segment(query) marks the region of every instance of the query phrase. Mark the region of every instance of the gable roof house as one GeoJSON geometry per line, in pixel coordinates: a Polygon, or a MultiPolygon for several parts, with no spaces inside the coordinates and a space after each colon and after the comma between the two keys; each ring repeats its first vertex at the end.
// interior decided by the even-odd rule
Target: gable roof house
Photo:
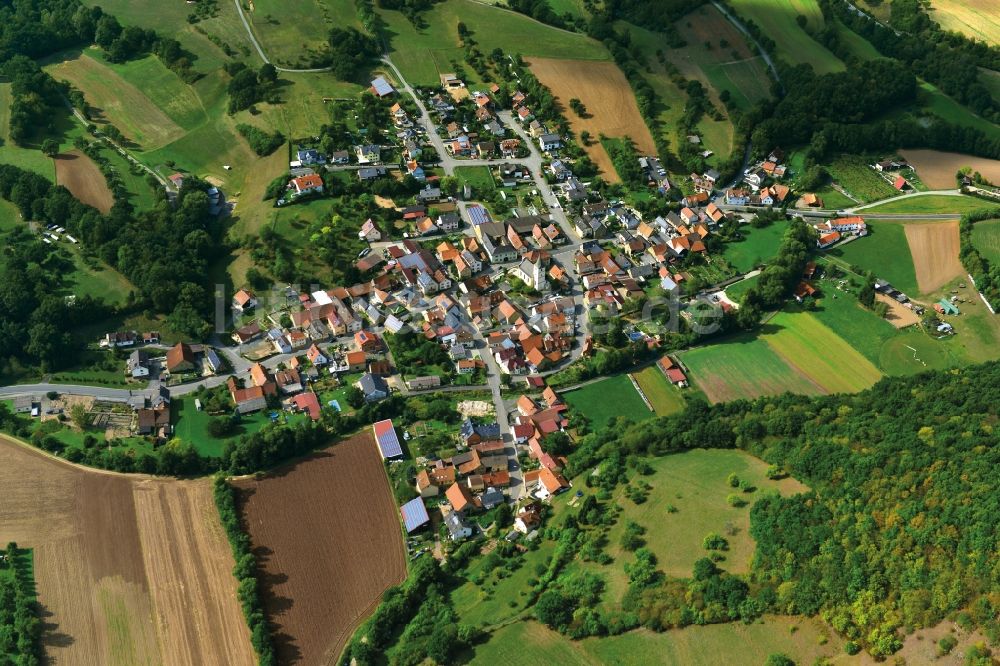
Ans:
{"type": "Polygon", "coordinates": [[[166,355],[166,367],[169,373],[174,373],[189,372],[195,369],[196,360],[192,347],[182,342],[169,349],[166,355]]]}
{"type": "Polygon", "coordinates": [[[384,379],[380,376],[369,373],[364,373],[356,384],[363,394],[366,402],[376,402],[386,398],[389,394],[389,389],[387,384],[384,379]]]}
{"type": "Polygon", "coordinates": [[[232,306],[233,310],[239,313],[243,313],[247,310],[254,308],[258,305],[258,301],[252,291],[244,289],[240,289],[234,296],[232,302],[232,306]]]}

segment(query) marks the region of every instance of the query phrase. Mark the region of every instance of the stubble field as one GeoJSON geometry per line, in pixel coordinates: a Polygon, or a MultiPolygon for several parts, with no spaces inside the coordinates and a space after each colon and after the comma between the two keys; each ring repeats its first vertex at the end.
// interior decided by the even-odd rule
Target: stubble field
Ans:
{"type": "Polygon", "coordinates": [[[919,224],[908,224],[904,227],[906,237],[912,256],[918,284],[920,291],[926,294],[936,291],[953,279],[963,274],[963,268],[959,259],[959,222],[955,220],[951,221],[919,224]]]}
{"type": "Polygon", "coordinates": [[[97,165],[88,157],[74,150],[70,152],[58,155],[54,158],[57,184],[65,186],[77,199],[92,206],[105,214],[109,213],[114,203],[113,195],[107,186],[106,180],[97,165]]]}
{"type": "Polygon", "coordinates": [[[614,62],[533,58],[529,62],[532,71],[544,85],[548,87],[566,110],[566,116],[575,132],[589,131],[595,143],[585,149],[607,180],[618,182],[618,176],[607,153],[597,140],[600,134],[614,138],[630,137],[641,154],[652,155],[657,154],[654,141],[639,111],[629,83],[614,62]],[[568,107],[571,98],[578,98],[586,108],[586,117],[582,118],[568,107]]]}
{"type": "Polygon", "coordinates": [[[234,485],[241,490],[243,518],[263,570],[261,580],[265,608],[277,633],[276,645],[280,664],[334,664],[356,627],[372,612],[386,589],[404,580],[406,568],[398,510],[391,493],[375,443],[368,431],[260,479],[237,481],[234,485]]]}
{"type": "Polygon", "coordinates": [[[992,44],[1000,43],[1000,17],[995,0],[935,0],[930,10],[931,18],[940,24],[944,29],[956,31],[979,40],[992,44]]]}
{"type": "Polygon", "coordinates": [[[43,644],[48,661],[54,664],[118,664],[249,665],[256,662],[236,595],[231,552],[212,501],[209,481],[180,481],[88,471],[51,458],[11,440],[0,438],[0,487],[4,487],[4,500],[0,505],[0,542],[16,541],[34,549],[37,590],[44,626],[43,644]]]}

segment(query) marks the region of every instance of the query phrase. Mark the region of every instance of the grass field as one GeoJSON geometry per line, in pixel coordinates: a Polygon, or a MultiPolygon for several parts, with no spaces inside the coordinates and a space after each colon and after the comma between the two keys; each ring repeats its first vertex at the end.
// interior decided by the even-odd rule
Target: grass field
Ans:
{"type": "Polygon", "coordinates": [[[745,237],[742,241],[727,243],[723,253],[724,258],[740,272],[745,273],[768,261],[773,258],[782,239],[786,225],[781,223],[773,223],[765,228],[755,228],[749,225],[744,225],[741,230],[745,237]]]}
{"type": "MultiPolygon", "coordinates": [[[[456,26],[460,20],[468,27],[482,52],[489,54],[494,48],[511,49],[527,57],[591,60],[609,60],[609,54],[599,42],[579,34],[562,31],[535,21],[523,15],[469,0],[447,0],[422,13],[427,27],[419,30],[398,11],[380,10],[386,22],[393,60],[411,85],[439,85],[439,73],[453,70],[452,60],[464,64],[464,52],[459,44],[456,26]]],[[[465,68],[474,76],[472,68],[465,68]]]]}
{"type": "Polygon", "coordinates": [[[990,262],[995,265],[1000,264],[1000,220],[995,219],[991,220],[986,220],[975,223],[973,228],[972,241],[975,248],[990,262]]]}
{"type": "Polygon", "coordinates": [[[777,56],[792,64],[805,63],[810,65],[820,74],[845,70],[844,64],[832,53],[809,36],[796,22],[796,15],[805,15],[811,27],[820,28],[825,24],[816,0],[733,0],[732,5],[741,16],[753,20],[769,36],[777,43],[777,56]]]}
{"type": "Polygon", "coordinates": [[[879,204],[875,206],[862,209],[859,213],[914,214],[960,214],[990,206],[988,201],[969,196],[934,195],[928,194],[879,204]]]}
{"type": "Polygon", "coordinates": [[[654,365],[645,368],[641,371],[632,375],[653,407],[656,416],[663,416],[682,411],[685,405],[685,401],[681,390],[670,384],[659,368],[654,365]]]}
{"type": "Polygon", "coordinates": [[[1000,40],[1000,15],[993,0],[936,0],[929,9],[931,18],[940,24],[943,28],[961,33],[989,44],[997,44],[1000,40]]]}
{"type": "Polygon", "coordinates": [[[809,313],[781,312],[766,325],[779,328],[775,333],[766,335],[767,342],[780,356],[814,382],[830,393],[855,392],[868,388],[881,378],[882,373],[852,346],[809,313]]]}
{"type": "Polygon", "coordinates": [[[830,250],[828,254],[867,271],[872,271],[879,277],[887,280],[903,292],[914,294],[918,291],[915,268],[903,225],[890,222],[876,221],[868,224],[868,235],[830,250]]]}
{"type": "Polygon", "coordinates": [[[733,301],[738,302],[747,291],[757,283],[759,276],[755,274],[755,276],[745,279],[731,285],[725,289],[726,295],[733,301]]]}
{"type": "Polygon", "coordinates": [[[124,305],[130,292],[135,290],[134,286],[121,274],[97,258],[84,258],[76,245],[66,249],[72,259],[75,269],[72,273],[64,275],[64,295],[74,294],[78,296],[88,295],[101,298],[110,304],[119,305],[124,305]]]}
{"type": "Polygon", "coordinates": [[[55,169],[53,161],[42,153],[38,147],[22,147],[14,144],[9,135],[9,119],[11,100],[11,83],[0,83],[0,163],[12,164],[26,170],[33,171],[42,175],[55,182],[55,169]]]}
{"type": "Polygon", "coordinates": [[[579,411],[588,418],[595,429],[603,428],[612,417],[623,416],[636,421],[653,416],[634,388],[627,375],[616,375],[588,385],[580,389],[568,392],[562,396],[571,408],[579,411]]]}
{"type": "Polygon", "coordinates": [[[503,622],[523,611],[525,601],[524,590],[531,588],[527,581],[537,575],[535,568],[538,564],[546,565],[552,553],[549,548],[540,548],[525,553],[521,567],[511,574],[501,578],[495,571],[488,574],[483,571],[482,559],[475,562],[466,574],[467,581],[452,590],[451,599],[454,607],[463,609],[463,620],[473,625],[491,625],[503,622]],[[470,579],[480,576],[484,578],[482,584],[477,584],[470,579]],[[516,604],[512,607],[509,600],[515,600],[516,604]]]}
{"type": "Polygon", "coordinates": [[[967,108],[946,95],[928,82],[920,81],[918,92],[918,102],[921,108],[937,115],[951,123],[980,130],[993,140],[1000,138],[1000,127],[975,114],[967,108]]]}
{"type": "MultiPolygon", "coordinates": [[[[110,122],[117,126],[129,140],[148,150],[165,145],[180,138],[184,133],[184,128],[176,122],[155,102],[143,91],[155,89],[144,85],[140,88],[128,81],[116,71],[88,53],[84,53],[45,68],[56,80],[67,80],[75,87],[83,91],[95,123],[110,122]]],[[[170,91],[177,93],[187,87],[177,86],[170,91]]],[[[130,63],[119,67],[131,67],[130,63]]],[[[154,58],[150,56],[146,61],[154,58]]]]}
{"type": "Polygon", "coordinates": [[[841,156],[826,167],[835,182],[860,201],[870,202],[900,194],[874,170],[869,165],[865,158],[856,156],[841,156]]]}
{"type": "Polygon", "coordinates": [[[357,19],[357,11],[352,0],[305,0],[289,3],[278,0],[256,0],[252,6],[254,11],[247,12],[260,42],[270,58],[281,65],[310,67],[301,57],[307,52],[320,50],[325,46],[330,29],[334,27],[361,27],[357,19]]]}
{"type": "Polygon", "coordinates": [[[691,350],[682,354],[680,358],[690,371],[690,376],[695,385],[705,393],[710,402],[723,402],[742,398],[749,399],[767,395],[777,395],[787,391],[798,394],[813,395],[822,394],[822,389],[788,364],[760,337],[742,336],[691,350]]]}
{"type": "MultiPolygon", "coordinates": [[[[652,486],[646,502],[639,504],[632,502],[621,488],[616,500],[622,511],[617,522],[610,530],[608,550],[618,566],[631,556],[618,545],[627,521],[632,520],[646,528],[645,538],[647,547],[657,556],[658,568],[671,577],[690,577],[695,562],[706,554],[701,541],[710,532],[726,535],[728,525],[735,527],[727,537],[730,546],[719,566],[730,572],[743,574],[749,571],[755,544],[749,533],[749,507],[732,507],[726,497],[737,492],[751,505],[764,491],[776,490],[786,495],[807,491],[807,487],[790,477],[776,482],[766,478],[767,463],[738,450],[696,449],[682,453],[655,458],[649,462],[655,471],[653,475],[641,478],[652,486]],[[732,472],[758,490],[752,493],[745,493],[731,487],[726,480],[732,472]],[[665,509],[671,504],[678,510],[672,514],[665,509]]],[[[625,590],[618,592],[609,586],[608,597],[616,602],[625,590]]]]}
{"type": "Polygon", "coordinates": [[[765,324],[759,336],[743,335],[683,353],[681,359],[690,371],[691,378],[713,403],[743,398],[749,399],[788,392],[810,395],[839,392],[855,392],[871,386],[882,374],[870,360],[810,313],[787,311],[781,312],[765,324]]]}
{"type": "Polygon", "coordinates": [[[493,633],[488,641],[476,647],[472,664],[482,666],[497,664],[523,664],[528,654],[532,663],[596,666],[603,664],[635,665],[655,662],[667,666],[716,666],[720,664],[763,664],[770,654],[783,653],[796,656],[796,663],[810,664],[822,657],[833,657],[842,652],[837,640],[821,645],[821,639],[829,637],[832,633],[817,619],[769,616],[751,625],[735,623],[690,627],[658,633],[642,630],[611,637],[573,641],[533,621],[521,621],[506,626],[493,633]]]}

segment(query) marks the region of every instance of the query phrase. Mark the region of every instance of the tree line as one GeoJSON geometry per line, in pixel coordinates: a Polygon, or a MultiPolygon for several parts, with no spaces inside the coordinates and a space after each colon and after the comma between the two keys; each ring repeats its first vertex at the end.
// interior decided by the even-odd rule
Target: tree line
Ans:
{"type": "Polygon", "coordinates": [[[18,562],[25,557],[30,558],[30,553],[18,547],[15,542],[10,542],[0,556],[0,617],[0,663],[22,666],[35,666],[41,663],[42,649],[41,643],[42,623],[38,616],[37,605],[35,601],[34,583],[29,569],[18,562]]]}
{"type": "Polygon", "coordinates": [[[251,634],[251,642],[258,657],[258,665],[263,666],[272,666],[277,663],[269,625],[261,599],[256,572],[258,564],[252,550],[251,538],[243,529],[236,498],[237,490],[220,474],[213,479],[213,498],[232,550],[235,563],[233,574],[238,582],[237,595],[251,634]]]}
{"type": "Polygon", "coordinates": [[[960,221],[960,244],[959,257],[965,269],[973,278],[976,287],[986,298],[995,310],[1000,308],[1000,266],[993,263],[976,248],[973,242],[974,225],[978,222],[991,219],[1000,218],[1000,208],[988,208],[964,214],[960,221]]]}

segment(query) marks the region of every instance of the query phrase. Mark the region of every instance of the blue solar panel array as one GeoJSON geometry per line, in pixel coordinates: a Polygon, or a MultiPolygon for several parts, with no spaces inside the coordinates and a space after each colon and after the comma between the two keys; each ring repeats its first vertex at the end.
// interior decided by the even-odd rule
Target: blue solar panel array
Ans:
{"type": "Polygon", "coordinates": [[[375,432],[379,448],[383,458],[393,458],[402,456],[402,449],[394,428],[392,426],[391,421],[386,421],[375,424],[375,432]]]}
{"type": "Polygon", "coordinates": [[[401,512],[406,530],[409,534],[414,531],[429,521],[429,517],[422,498],[419,497],[404,504],[401,508],[401,512]]]}

